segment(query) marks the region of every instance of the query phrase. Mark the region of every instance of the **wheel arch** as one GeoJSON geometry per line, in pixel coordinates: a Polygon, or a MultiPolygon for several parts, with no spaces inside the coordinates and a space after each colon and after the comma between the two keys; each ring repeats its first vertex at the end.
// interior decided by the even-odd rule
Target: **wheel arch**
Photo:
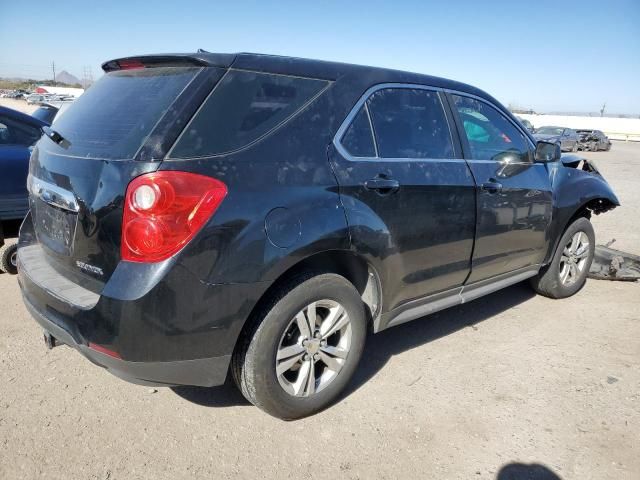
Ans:
{"type": "Polygon", "coordinates": [[[577,219],[583,217],[590,220],[594,213],[597,215],[616,208],[619,204],[616,197],[600,196],[596,196],[583,202],[576,207],[572,208],[560,215],[562,220],[556,220],[556,226],[554,230],[554,236],[544,262],[545,265],[550,262],[562,236],[569,226],[577,219]]]}
{"type": "Polygon", "coordinates": [[[342,276],[352,283],[359,293],[366,307],[369,324],[372,328],[374,319],[381,311],[382,296],[380,279],[375,269],[360,255],[350,250],[325,250],[305,257],[278,275],[260,297],[252,309],[240,331],[236,341],[236,348],[242,340],[255,326],[258,314],[270,301],[273,295],[280,287],[298,277],[302,277],[311,272],[319,274],[324,273],[334,273],[342,276]]]}

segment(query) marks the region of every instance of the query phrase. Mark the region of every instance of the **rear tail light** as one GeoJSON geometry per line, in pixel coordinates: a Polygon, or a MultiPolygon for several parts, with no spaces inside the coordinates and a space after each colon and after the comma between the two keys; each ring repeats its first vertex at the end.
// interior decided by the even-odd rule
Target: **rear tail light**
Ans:
{"type": "Polygon", "coordinates": [[[130,182],[126,193],[122,229],[121,256],[123,260],[138,262],[156,262],[169,258],[187,244],[200,229],[211,217],[226,196],[227,188],[223,182],[209,177],[186,172],[163,171],[139,176],[130,182]]]}

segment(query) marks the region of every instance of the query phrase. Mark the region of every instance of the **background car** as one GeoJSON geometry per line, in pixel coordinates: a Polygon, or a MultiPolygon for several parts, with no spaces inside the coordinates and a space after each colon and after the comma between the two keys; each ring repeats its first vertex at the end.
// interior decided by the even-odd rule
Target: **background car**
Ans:
{"type": "Polygon", "coordinates": [[[520,122],[529,132],[534,133],[535,133],[535,129],[532,123],[526,119],[523,118],[519,116],[516,116],[516,117],[520,122]]]}
{"type": "Polygon", "coordinates": [[[10,273],[16,273],[15,254],[15,243],[5,245],[2,225],[7,222],[23,219],[28,210],[28,193],[26,187],[28,171],[28,164],[31,152],[31,147],[38,141],[42,134],[42,127],[47,126],[48,123],[17,111],[4,107],[0,107],[0,173],[0,236],[0,269],[10,273]]]}
{"type": "Polygon", "coordinates": [[[571,151],[575,152],[578,151],[579,145],[579,136],[573,129],[554,126],[544,126],[537,129],[534,135],[535,139],[559,144],[562,151],[571,151]]]}
{"type": "Polygon", "coordinates": [[[26,97],[27,104],[41,104],[50,101],[52,97],[52,95],[48,94],[41,94],[33,93],[35,94],[31,94],[26,97]]]}
{"type": "Polygon", "coordinates": [[[596,151],[603,150],[608,151],[611,147],[611,143],[607,136],[601,130],[581,129],[576,131],[579,136],[579,149],[583,150],[596,151]]]}

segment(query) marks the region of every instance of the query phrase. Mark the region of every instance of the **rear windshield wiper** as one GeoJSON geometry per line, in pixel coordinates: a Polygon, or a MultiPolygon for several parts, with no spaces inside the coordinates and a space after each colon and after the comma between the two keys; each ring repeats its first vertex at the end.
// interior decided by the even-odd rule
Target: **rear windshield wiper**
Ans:
{"type": "Polygon", "coordinates": [[[68,146],[69,142],[59,133],[51,128],[46,126],[45,125],[42,129],[43,133],[48,137],[55,143],[64,146],[68,146]]]}

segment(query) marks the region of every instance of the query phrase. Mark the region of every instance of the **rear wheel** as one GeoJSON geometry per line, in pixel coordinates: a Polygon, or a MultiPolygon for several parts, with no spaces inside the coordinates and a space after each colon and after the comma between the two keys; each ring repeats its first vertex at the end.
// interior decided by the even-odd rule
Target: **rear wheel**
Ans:
{"type": "Polygon", "coordinates": [[[531,285],[537,293],[552,298],[565,298],[577,293],[584,285],[595,253],[595,235],[591,222],[586,218],[582,217],[575,220],[566,230],[559,242],[551,263],[542,270],[537,276],[532,278],[531,285]]]}
{"type": "Polygon", "coordinates": [[[0,270],[7,273],[12,274],[17,274],[17,243],[5,243],[0,249],[0,270]]]}
{"type": "Polygon", "coordinates": [[[332,403],[342,391],[354,373],[363,349],[367,330],[364,305],[357,290],[343,277],[333,273],[298,278],[276,292],[270,301],[255,318],[253,326],[245,335],[238,346],[232,360],[232,372],[237,385],[248,400],[271,415],[284,419],[295,419],[315,413],[332,403]]]}

